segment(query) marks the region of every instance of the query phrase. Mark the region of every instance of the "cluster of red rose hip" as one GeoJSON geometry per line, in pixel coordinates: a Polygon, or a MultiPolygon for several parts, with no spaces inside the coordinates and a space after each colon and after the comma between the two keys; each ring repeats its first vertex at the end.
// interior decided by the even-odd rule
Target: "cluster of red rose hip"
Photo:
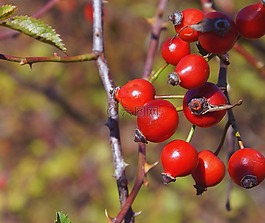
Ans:
{"type": "MultiPolygon", "coordinates": [[[[187,119],[192,125],[207,128],[219,123],[225,115],[227,110],[233,108],[228,103],[227,97],[217,85],[208,81],[210,70],[205,55],[222,55],[232,49],[239,37],[251,39],[259,38],[265,35],[265,0],[248,6],[240,10],[234,21],[225,14],[217,11],[205,13],[198,9],[191,8],[181,11],[177,11],[169,17],[173,24],[177,34],[165,41],[162,46],[162,56],[167,64],[175,65],[175,70],[168,77],[168,83],[172,85],[178,85],[188,90],[184,95],[182,111],[187,119]],[[190,54],[190,45],[194,41],[197,45],[199,50],[202,54],[190,54]]],[[[127,112],[137,117],[137,129],[135,135],[135,142],[162,142],[170,138],[175,133],[179,121],[177,108],[170,101],[157,97],[154,86],[149,81],[142,79],[135,79],[116,89],[115,97],[127,112]]],[[[218,156],[218,151],[203,150],[198,153],[188,140],[176,139],[165,145],[161,153],[161,162],[164,169],[162,174],[164,183],[174,182],[177,177],[192,175],[198,194],[202,194],[208,187],[214,186],[221,182],[225,175],[225,166],[223,162],[218,156]]],[[[228,172],[233,181],[240,186],[246,188],[251,188],[261,183],[265,177],[265,157],[255,149],[242,147],[233,153],[228,162],[228,172]]]]}

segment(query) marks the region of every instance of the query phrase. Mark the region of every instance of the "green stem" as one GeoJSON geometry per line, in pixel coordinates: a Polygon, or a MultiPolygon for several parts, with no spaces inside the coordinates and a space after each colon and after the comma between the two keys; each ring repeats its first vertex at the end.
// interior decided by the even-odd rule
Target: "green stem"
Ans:
{"type": "Polygon", "coordinates": [[[152,83],[157,79],[162,72],[169,64],[168,63],[164,63],[158,70],[149,77],[149,81],[152,83]]]}
{"type": "Polygon", "coordinates": [[[183,99],[184,97],[184,95],[155,95],[155,99],[183,99]]]}
{"type": "Polygon", "coordinates": [[[186,142],[190,143],[189,142],[191,141],[192,137],[194,134],[196,127],[195,125],[192,125],[190,129],[189,133],[186,139],[186,142]]]}
{"type": "Polygon", "coordinates": [[[22,57],[14,56],[10,55],[0,54],[0,59],[12,62],[16,62],[22,65],[28,64],[31,65],[34,63],[45,62],[59,62],[68,63],[79,62],[96,60],[97,59],[99,55],[96,53],[86,53],[88,54],[84,54],[75,56],[65,56],[61,57],[57,55],[46,57],[22,57]]]}
{"type": "Polygon", "coordinates": [[[223,146],[226,136],[227,131],[231,124],[229,120],[226,122],[226,124],[224,128],[223,134],[220,142],[215,152],[214,153],[217,157],[219,153],[223,146]]]}
{"type": "Polygon", "coordinates": [[[177,112],[183,111],[183,106],[178,106],[180,107],[176,107],[177,112]]]}

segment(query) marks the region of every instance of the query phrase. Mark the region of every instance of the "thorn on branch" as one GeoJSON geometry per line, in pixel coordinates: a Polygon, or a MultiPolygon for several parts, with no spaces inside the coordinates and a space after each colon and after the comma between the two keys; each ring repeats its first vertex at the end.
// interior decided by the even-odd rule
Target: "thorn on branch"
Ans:
{"type": "Polygon", "coordinates": [[[159,162],[157,160],[155,163],[151,164],[145,163],[144,167],[145,173],[147,173],[153,168],[158,165],[159,162]]]}
{"type": "Polygon", "coordinates": [[[105,215],[109,223],[115,223],[115,218],[110,217],[108,213],[107,209],[105,209],[105,215]]]}

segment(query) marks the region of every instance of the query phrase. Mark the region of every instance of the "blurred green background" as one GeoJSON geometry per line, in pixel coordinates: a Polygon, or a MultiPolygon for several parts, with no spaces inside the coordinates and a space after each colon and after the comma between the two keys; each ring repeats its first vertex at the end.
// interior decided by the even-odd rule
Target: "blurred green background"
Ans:
{"type": "MultiPolygon", "coordinates": [[[[73,223],[89,223],[108,222],[103,213],[106,208],[111,216],[115,216],[119,210],[118,194],[114,178],[111,152],[108,138],[106,102],[106,96],[94,62],[76,63],[72,64],[44,63],[34,64],[32,68],[1,60],[0,65],[0,223],[45,223],[54,221],[56,211],[63,211],[68,214],[73,223]]],[[[231,212],[225,211],[225,204],[229,179],[227,175],[222,183],[198,197],[193,186],[194,182],[190,176],[179,179],[175,183],[163,186],[160,174],[162,169],[160,164],[148,173],[149,186],[142,188],[133,205],[133,210],[143,212],[135,221],[139,223],[159,223],[163,222],[188,223],[234,223],[265,222],[265,183],[248,191],[234,185],[231,195],[231,212]]],[[[111,0],[105,6],[105,49],[111,73],[117,86],[125,84],[129,80],[141,76],[150,37],[150,27],[145,19],[154,16],[158,1],[148,0],[111,0]]],[[[232,50],[230,54],[231,64],[228,69],[231,101],[235,102],[242,98],[244,103],[234,110],[245,145],[256,149],[265,155],[265,93],[265,80],[242,56],[232,50]]],[[[84,10],[87,0],[62,0],[41,18],[54,27],[61,36],[68,49],[68,56],[91,52],[92,36],[92,22],[85,19],[84,10]]],[[[13,38],[1,39],[0,44],[1,53],[19,56],[48,56],[54,53],[63,54],[56,49],[23,35],[19,35],[13,38]]],[[[133,141],[135,118],[120,110],[120,127],[124,158],[129,165],[126,170],[130,190],[133,185],[137,170],[137,145],[133,141]]],[[[197,149],[215,149],[220,141],[225,120],[216,126],[209,129],[197,129],[192,142],[197,149]]],[[[20,7],[15,14],[31,15],[42,8],[49,1],[39,0],[8,1],[2,0],[1,4],[11,3],[20,7]]],[[[158,94],[176,94],[185,93],[179,88],[170,87],[166,84],[167,74],[174,68],[169,66],[154,84],[158,94]]],[[[172,12],[190,7],[200,8],[199,1],[186,0],[182,1],[169,1],[164,17],[165,23],[172,12]]],[[[257,1],[226,1],[218,0],[215,5],[221,10],[225,10],[233,16],[241,7],[257,1]]],[[[258,42],[264,47],[253,48],[254,42],[239,40],[252,55],[265,62],[264,55],[265,37],[258,42]]],[[[149,143],[147,149],[147,159],[151,164],[159,159],[159,153],[166,142],[159,144],[149,143]]],[[[178,138],[185,139],[190,126],[181,113],[179,129],[171,139],[178,138]]],[[[210,63],[211,69],[211,81],[216,82],[218,71],[218,61],[213,59],[210,63]]],[[[175,34],[171,25],[162,33],[160,42],[175,34]]],[[[163,64],[159,50],[155,59],[154,70],[163,64]]],[[[225,144],[220,156],[225,162],[227,157],[225,144]]],[[[1,27],[0,34],[10,31],[1,27]]],[[[182,101],[172,101],[176,105],[180,105],[182,101]]]]}

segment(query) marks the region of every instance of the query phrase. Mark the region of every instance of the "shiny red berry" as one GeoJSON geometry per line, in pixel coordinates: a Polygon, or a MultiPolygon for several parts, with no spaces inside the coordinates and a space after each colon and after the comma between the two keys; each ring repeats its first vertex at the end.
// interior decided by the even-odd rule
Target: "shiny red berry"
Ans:
{"type": "Polygon", "coordinates": [[[254,187],[261,183],[264,180],[265,176],[265,157],[259,152],[254,149],[250,148],[242,148],[233,153],[228,162],[228,171],[230,176],[235,183],[240,186],[247,189],[254,187]]]}
{"type": "Polygon", "coordinates": [[[260,2],[255,4],[249,5],[245,7],[239,11],[236,17],[236,23],[238,31],[240,34],[242,36],[249,39],[256,39],[262,37],[265,33],[265,28],[264,24],[265,18],[265,3],[260,2]]]}
{"type": "Polygon", "coordinates": [[[194,42],[198,40],[198,32],[190,26],[198,23],[204,18],[204,14],[201,10],[194,8],[189,8],[182,11],[176,11],[173,15],[169,16],[169,18],[173,23],[176,32],[179,37],[183,40],[187,42],[194,42]]]}
{"type": "Polygon", "coordinates": [[[203,48],[210,53],[217,54],[222,54],[227,52],[231,49],[232,49],[238,37],[238,34],[235,22],[233,20],[223,13],[215,11],[204,14],[206,15],[202,22],[198,28],[200,30],[198,39],[199,43],[202,47],[203,48]]]}
{"type": "Polygon", "coordinates": [[[161,49],[161,53],[163,58],[168,64],[175,65],[180,61],[180,59],[189,54],[190,54],[190,47],[189,43],[186,42],[177,37],[171,37],[173,38],[168,38],[162,45],[161,49]]]}
{"type": "Polygon", "coordinates": [[[176,109],[172,103],[166,100],[160,99],[152,100],[146,103],[137,113],[137,123],[138,129],[143,136],[144,136],[145,140],[138,139],[138,135],[136,135],[135,141],[144,141],[146,140],[151,142],[161,142],[166,140],[172,136],[175,132],[177,128],[179,120],[178,115],[176,109]]]}
{"type": "Polygon", "coordinates": [[[195,181],[195,186],[194,186],[197,190],[197,195],[199,195],[203,193],[208,187],[212,187],[220,183],[223,179],[225,175],[225,166],[222,160],[217,157],[212,151],[208,150],[203,150],[198,153],[199,161],[199,162],[197,166],[194,170],[193,169],[192,176],[195,181]]]}
{"type": "Polygon", "coordinates": [[[155,94],[155,89],[152,84],[148,81],[143,79],[135,79],[128,82],[128,83],[121,87],[116,89],[115,92],[115,97],[120,103],[127,112],[131,114],[136,115],[138,109],[142,109],[140,108],[147,102],[153,99],[155,94]]]}
{"type": "Polygon", "coordinates": [[[162,150],[161,155],[161,161],[164,171],[162,174],[163,178],[165,184],[172,182],[176,180],[176,177],[181,177],[189,175],[196,167],[198,163],[198,154],[196,149],[189,143],[185,141],[181,140],[174,140],[165,145],[167,146],[165,146],[162,150]]]}
{"type": "Polygon", "coordinates": [[[214,84],[210,82],[206,82],[202,87],[196,88],[188,90],[185,95],[183,101],[183,111],[186,118],[193,124],[200,127],[209,127],[219,123],[226,113],[226,110],[218,109],[221,106],[227,104],[227,99],[223,92],[214,84]],[[217,109],[215,111],[211,110],[216,107],[217,109]]]}
{"type": "MultiPolygon", "coordinates": [[[[188,89],[191,89],[196,88],[201,86],[208,80],[210,73],[210,69],[208,63],[202,56],[195,54],[191,54],[182,58],[176,66],[175,68],[175,72],[170,74],[168,82],[171,83],[170,80],[170,76],[172,76],[177,75],[178,83],[181,87],[188,89]]],[[[173,81],[174,82],[173,85],[177,84],[173,81]]],[[[176,78],[173,77],[173,80],[176,78]]]]}

